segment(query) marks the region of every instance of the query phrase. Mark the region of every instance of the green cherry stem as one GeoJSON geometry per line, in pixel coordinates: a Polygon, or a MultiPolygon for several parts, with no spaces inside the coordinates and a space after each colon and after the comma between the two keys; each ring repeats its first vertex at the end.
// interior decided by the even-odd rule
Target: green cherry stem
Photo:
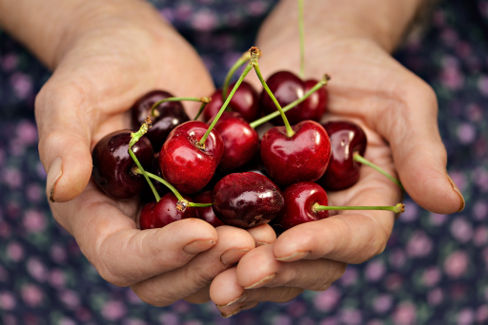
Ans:
{"type": "Polygon", "coordinates": [[[137,143],[142,136],[148,131],[150,123],[150,119],[147,119],[145,123],[143,123],[138,131],[131,133],[131,139],[129,143],[128,153],[130,155],[137,167],[140,172],[146,180],[157,202],[160,200],[160,196],[152,182],[135,154],[132,149],[133,145],[137,143]]]}
{"type": "Polygon", "coordinates": [[[200,140],[198,144],[203,148],[205,144],[205,142],[209,135],[212,130],[226,109],[235,93],[242,82],[246,76],[253,67],[252,64],[249,63],[245,68],[242,73],[238,80],[236,82],[234,86],[218,112],[214,118],[213,119],[207,130],[203,136],[200,140]]]}
{"type": "MultiPolygon", "coordinates": [[[[298,105],[304,101],[320,88],[327,85],[327,84],[330,79],[330,77],[326,74],[316,85],[308,91],[301,97],[292,102],[283,108],[283,112],[285,113],[298,105]]],[[[275,111],[250,123],[251,128],[255,128],[267,122],[280,115],[280,111],[275,111]]]]}
{"type": "Polygon", "coordinates": [[[206,97],[202,97],[201,100],[201,105],[196,115],[193,120],[198,120],[198,119],[204,110],[206,106],[210,101],[210,98],[206,97]]]}
{"type": "Polygon", "coordinates": [[[312,209],[314,212],[330,210],[384,210],[391,211],[395,213],[400,213],[404,212],[405,208],[404,204],[403,203],[399,203],[394,206],[328,206],[320,205],[319,203],[315,203],[312,207],[312,209]]]}
{"type": "Polygon", "coordinates": [[[300,76],[303,80],[304,77],[305,71],[305,49],[304,40],[305,36],[304,27],[304,1],[302,0],[298,0],[298,26],[299,30],[300,50],[300,76]]]}
{"type": "Polygon", "coordinates": [[[276,98],[268,86],[264,79],[262,75],[259,67],[257,58],[253,55],[251,55],[251,63],[254,68],[255,71],[258,78],[263,86],[263,87],[272,100],[279,112],[283,120],[285,126],[286,132],[288,137],[292,137],[295,133],[291,127],[289,122],[281,106],[276,98]]]}
{"type": "Polygon", "coordinates": [[[167,187],[175,196],[182,205],[182,206],[199,207],[207,207],[212,206],[212,203],[200,203],[190,202],[183,197],[176,188],[167,181],[164,179],[152,173],[148,172],[146,172],[146,173],[148,177],[157,181],[161,183],[167,187]]]}
{"type": "Polygon", "coordinates": [[[353,155],[354,162],[355,161],[370,167],[374,169],[389,179],[400,187],[403,192],[404,188],[400,181],[396,178],[391,175],[383,169],[375,164],[371,162],[362,156],[357,152],[356,151],[353,155]]]}
{"type": "Polygon", "coordinates": [[[199,97],[201,98],[195,97],[168,97],[154,103],[150,111],[150,115],[151,117],[155,117],[159,116],[159,112],[156,111],[156,108],[163,103],[167,102],[186,101],[191,101],[196,102],[207,103],[211,100],[207,97],[199,97]]]}
{"type": "Polygon", "coordinates": [[[246,52],[242,54],[240,58],[235,62],[228,72],[225,78],[222,89],[222,99],[224,102],[227,97],[228,90],[231,79],[234,74],[238,69],[249,61],[251,57],[250,51],[246,51],[246,52]]]}

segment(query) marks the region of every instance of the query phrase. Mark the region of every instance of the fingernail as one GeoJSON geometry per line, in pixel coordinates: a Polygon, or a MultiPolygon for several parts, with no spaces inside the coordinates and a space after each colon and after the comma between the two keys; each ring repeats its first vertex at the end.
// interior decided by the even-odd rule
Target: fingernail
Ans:
{"type": "Polygon", "coordinates": [[[458,196],[460,200],[461,201],[460,206],[457,212],[464,210],[465,206],[465,201],[463,196],[461,192],[452,179],[448,174],[448,180],[451,185],[452,189],[455,191],[458,196]]]}
{"type": "Polygon", "coordinates": [[[216,241],[215,240],[211,240],[205,239],[207,240],[195,240],[183,247],[183,249],[186,253],[191,254],[193,255],[204,251],[207,250],[215,245],[216,241]]]}
{"type": "Polygon", "coordinates": [[[277,257],[275,258],[279,261],[294,261],[302,259],[310,253],[307,251],[303,252],[296,252],[290,255],[282,257],[277,257]]]}
{"type": "Polygon", "coordinates": [[[263,278],[249,286],[245,287],[245,289],[252,289],[261,286],[266,283],[273,279],[276,275],[276,273],[271,274],[263,278]]]}
{"type": "Polygon", "coordinates": [[[250,250],[248,249],[229,249],[223,253],[220,257],[220,260],[222,264],[226,265],[230,265],[235,263],[244,255],[250,250]]]}
{"type": "Polygon", "coordinates": [[[272,243],[270,242],[260,241],[256,241],[256,247],[262,246],[264,245],[268,245],[272,243]]]}
{"type": "Polygon", "coordinates": [[[47,175],[46,186],[48,192],[47,194],[51,202],[55,202],[55,196],[56,186],[58,182],[62,175],[62,159],[58,156],[51,164],[48,171],[47,175]]]}
{"type": "Polygon", "coordinates": [[[229,306],[243,302],[247,297],[247,296],[243,291],[243,293],[242,295],[238,297],[233,300],[232,300],[226,304],[222,305],[216,305],[219,307],[229,307],[229,306]]]}
{"type": "Polygon", "coordinates": [[[238,308],[236,310],[229,312],[221,312],[221,316],[224,318],[229,318],[239,313],[241,310],[242,309],[238,308]]]}
{"type": "Polygon", "coordinates": [[[229,318],[233,316],[242,311],[247,310],[253,308],[259,304],[258,302],[249,302],[246,304],[244,304],[235,309],[236,310],[225,312],[221,312],[222,317],[227,318],[229,318]]]}

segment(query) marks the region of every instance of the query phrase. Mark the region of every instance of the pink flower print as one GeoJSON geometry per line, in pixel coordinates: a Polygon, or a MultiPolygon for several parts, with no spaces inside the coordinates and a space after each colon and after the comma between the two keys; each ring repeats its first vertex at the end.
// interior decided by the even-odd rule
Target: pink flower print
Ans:
{"type": "Polygon", "coordinates": [[[488,76],[481,76],[478,80],[478,88],[481,93],[485,96],[488,96],[488,76]]]}
{"type": "Polygon", "coordinates": [[[448,57],[443,59],[443,68],[441,74],[441,81],[443,85],[447,88],[452,90],[456,90],[463,86],[464,82],[464,78],[459,69],[459,64],[456,58],[452,57],[448,57]]]}
{"type": "Polygon", "coordinates": [[[42,282],[46,280],[48,274],[45,266],[39,259],[35,258],[30,258],[27,262],[27,267],[28,271],[32,276],[32,277],[40,282],[42,282]]]}
{"type": "Polygon", "coordinates": [[[5,292],[0,292],[0,310],[2,310],[6,311],[14,309],[16,305],[16,301],[14,296],[9,292],[3,291],[5,292]]]}
{"type": "Polygon", "coordinates": [[[19,141],[20,144],[25,145],[32,145],[36,143],[37,143],[37,130],[35,126],[32,122],[28,121],[23,121],[18,124],[16,131],[16,137],[19,141]]]}
{"type": "Polygon", "coordinates": [[[474,240],[475,245],[479,246],[483,246],[487,244],[488,242],[488,229],[485,227],[478,227],[475,232],[473,242],[474,240]]]}
{"type": "Polygon", "coordinates": [[[488,204],[483,201],[477,201],[474,205],[472,210],[475,218],[477,220],[484,220],[488,214],[488,204]]]}
{"type": "Polygon", "coordinates": [[[465,220],[466,217],[461,217],[456,219],[451,223],[450,230],[454,238],[460,242],[465,243],[472,239],[473,235],[473,230],[472,225],[465,220]]]}
{"type": "Polygon", "coordinates": [[[340,319],[342,324],[351,324],[349,325],[358,324],[362,324],[362,316],[359,310],[349,308],[347,309],[343,309],[340,314],[340,319]]]}
{"type": "Polygon", "coordinates": [[[429,219],[431,224],[435,226],[440,226],[444,224],[447,219],[447,216],[442,214],[432,213],[431,212],[429,219]]]}
{"type": "Polygon", "coordinates": [[[388,311],[391,307],[393,302],[393,300],[391,296],[386,294],[384,294],[375,298],[373,305],[374,310],[379,313],[384,313],[388,311]]]}
{"type": "Polygon", "coordinates": [[[460,311],[457,316],[457,324],[472,324],[474,321],[475,316],[473,310],[468,308],[465,308],[460,311]]]}
{"type": "Polygon", "coordinates": [[[107,301],[103,307],[101,312],[104,318],[108,320],[113,321],[120,319],[125,315],[127,311],[125,306],[122,302],[118,301],[107,301]]]}
{"type": "Polygon", "coordinates": [[[197,12],[194,16],[192,20],[192,24],[195,29],[202,31],[208,31],[214,28],[217,22],[217,19],[215,15],[212,11],[203,9],[197,12]]]}
{"type": "Polygon", "coordinates": [[[20,187],[22,183],[22,174],[21,176],[20,170],[13,168],[6,168],[3,173],[3,181],[10,187],[14,189],[16,189],[20,187]]]}
{"type": "Polygon", "coordinates": [[[176,325],[180,324],[178,315],[174,313],[166,312],[160,315],[159,319],[162,324],[169,325],[176,325]]]}
{"type": "Polygon", "coordinates": [[[279,314],[272,319],[271,324],[276,325],[292,325],[292,321],[290,317],[286,315],[283,315],[279,314]]]}
{"type": "Polygon", "coordinates": [[[407,252],[409,256],[416,257],[423,257],[428,255],[432,250],[432,242],[430,238],[424,232],[419,230],[415,232],[409,240],[407,246],[407,252]]]}
{"type": "Polygon", "coordinates": [[[32,92],[32,81],[30,76],[20,72],[17,72],[12,75],[10,79],[10,83],[12,84],[14,92],[19,99],[27,99],[28,97],[33,95],[32,92]]]}
{"type": "Polygon", "coordinates": [[[60,244],[55,244],[51,247],[50,252],[51,258],[55,261],[59,263],[61,263],[65,261],[67,256],[65,248],[59,245],[60,244]]]}
{"type": "Polygon", "coordinates": [[[26,303],[27,304],[33,307],[38,306],[40,305],[44,297],[43,293],[42,292],[38,286],[32,284],[28,284],[21,288],[21,295],[23,299],[26,303]]]}
{"type": "Polygon", "coordinates": [[[20,261],[23,257],[24,256],[24,252],[23,247],[19,244],[15,242],[12,242],[7,246],[6,253],[7,251],[7,255],[12,261],[16,262],[20,261]]]}
{"type": "Polygon", "coordinates": [[[11,71],[16,68],[16,67],[18,63],[18,56],[12,53],[10,53],[5,55],[4,55],[1,62],[1,65],[4,71],[11,71]]]}
{"type": "Polygon", "coordinates": [[[470,144],[475,140],[476,136],[476,131],[473,125],[468,123],[462,123],[458,126],[457,131],[457,135],[460,141],[460,143],[465,144],[470,144]]]}
{"type": "Polygon", "coordinates": [[[333,309],[337,304],[340,298],[340,293],[338,289],[334,286],[332,286],[327,290],[318,294],[317,295],[314,299],[314,304],[317,309],[323,311],[327,311],[333,309]]]}
{"type": "Polygon", "coordinates": [[[404,325],[411,324],[415,324],[416,320],[416,311],[415,307],[412,303],[408,302],[404,302],[399,305],[395,310],[393,314],[393,319],[395,323],[404,325]]]}
{"type": "Polygon", "coordinates": [[[435,289],[434,289],[428,293],[427,298],[428,303],[433,306],[438,305],[442,302],[444,298],[444,294],[442,290],[443,289],[437,288],[435,289]]]}
{"type": "Polygon", "coordinates": [[[365,274],[366,279],[371,282],[375,282],[382,278],[384,275],[385,271],[385,267],[383,262],[381,261],[375,260],[377,261],[372,261],[367,264],[365,274]]]}
{"type": "Polygon", "coordinates": [[[345,286],[349,286],[354,285],[357,281],[358,277],[358,273],[356,269],[357,268],[351,267],[353,266],[348,266],[342,277],[340,279],[342,285],[345,286]]]}
{"type": "Polygon", "coordinates": [[[65,280],[65,275],[62,271],[58,269],[55,269],[51,271],[49,275],[49,282],[52,286],[56,288],[60,288],[64,286],[65,284],[66,278],[65,280]]]}
{"type": "Polygon", "coordinates": [[[418,217],[418,205],[408,200],[405,204],[405,212],[400,215],[399,220],[400,220],[404,222],[410,222],[415,221],[418,217]]]}
{"type": "Polygon", "coordinates": [[[29,210],[24,214],[23,224],[27,232],[40,232],[44,230],[46,226],[46,218],[44,214],[40,211],[33,210],[29,210]]]}
{"type": "Polygon", "coordinates": [[[484,323],[486,323],[488,320],[488,305],[481,305],[478,309],[476,313],[476,321],[481,324],[484,323]]]}
{"type": "Polygon", "coordinates": [[[436,267],[431,267],[429,268],[423,272],[422,281],[425,286],[430,287],[436,285],[439,281],[441,277],[441,273],[439,269],[436,267]]]}
{"type": "Polygon", "coordinates": [[[468,258],[465,252],[461,251],[455,251],[449,255],[446,259],[444,263],[444,267],[446,274],[450,277],[454,278],[458,278],[463,275],[466,271],[468,266],[468,258]]]}
{"type": "Polygon", "coordinates": [[[76,293],[70,290],[65,290],[60,293],[60,300],[68,307],[73,309],[79,306],[80,305],[80,301],[79,298],[76,293]]]}

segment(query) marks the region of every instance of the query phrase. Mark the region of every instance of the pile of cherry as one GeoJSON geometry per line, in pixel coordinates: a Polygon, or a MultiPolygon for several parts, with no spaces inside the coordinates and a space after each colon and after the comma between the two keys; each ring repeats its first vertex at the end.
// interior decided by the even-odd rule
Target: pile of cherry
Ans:
{"type": "MultiPolygon", "coordinates": [[[[358,181],[367,141],[364,131],[356,124],[346,121],[331,121],[319,124],[327,107],[326,75],[322,81],[310,80],[304,81],[291,72],[280,71],[263,80],[254,54],[237,82],[214,93],[208,98],[193,99],[173,97],[170,93],[160,90],[151,91],[139,99],[131,108],[132,130],[120,130],[107,135],[96,144],[93,153],[93,180],[103,192],[115,199],[126,199],[139,196],[143,204],[139,218],[140,229],[160,227],[183,218],[200,218],[216,226],[225,224],[246,228],[269,223],[281,229],[287,229],[301,223],[328,217],[328,210],[348,209],[348,207],[328,207],[326,190],[338,190],[350,187],[358,181]],[[202,102],[200,113],[191,121],[180,100],[193,100],[202,102]],[[243,78],[253,67],[265,90],[260,94],[243,78]],[[268,121],[276,125],[266,129],[260,138],[256,129],[268,121]],[[201,112],[207,123],[197,120],[201,112]]],[[[384,209],[398,213],[403,211],[403,204],[389,207],[349,207],[353,209],[384,209]]]]}

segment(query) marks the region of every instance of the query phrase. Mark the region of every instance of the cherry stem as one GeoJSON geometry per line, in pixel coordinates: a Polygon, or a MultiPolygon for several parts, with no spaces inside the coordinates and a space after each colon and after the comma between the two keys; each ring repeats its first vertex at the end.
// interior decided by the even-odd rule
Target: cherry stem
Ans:
{"type": "Polygon", "coordinates": [[[239,68],[250,60],[251,56],[250,51],[246,51],[233,65],[228,72],[225,78],[222,89],[222,99],[224,102],[227,97],[228,90],[231,79],[234,74],[239,68]]]}
{"type": "Polygon", "coordinates": [[[167,181],[159,176],[149,172],[146,172],[146,173],[148,177],[157,181],[161,183],[167,187],[175,196],[178,200],[179,204],[183,206],[198,207],[207,207],[212,206],[212,203],[199,203],[191,202],[185,199],[179,192],[176,188],[167,181]]]}
{"type": "Polygon", "coordinates": [[[319,203],[315,203],[312,207],[312,209],[314,212],[330,210],[384,210],[391,211],[395,213],[401,213],[405,211],[405,206],[403,203],[399,203],[394,206],[328,206],[320,205],[319,203]]]}
{"type": "Polygon", "coordinates": [[[403,192],[404,188],[400,181],[396,178],[391,175],[383,169],[365,158],[362,156],[357,152],[356,151],[353,155],[354,162],[355,161],[370,167],[374,169],[389,179],[400,187],[403,192]]]}
{"type": "Polygon", "coordinates": [[[198,119],[204,110],[207,104],[210,102],[210,98],[206,97],[202,97],[201,100],[202,103],[196,115],[193,120],[198,120],[198,119]]]}
{"type": "MultiPolygon", "coordinates": [[[[326,74],[317,84],[303,95],[303,96],[292,102],[283,108],[283,112],[285,113],[298,105],[304,101],[320,88],[326,85],[331,78],[326,74]]],[[[255,128],[265,123],[280,115],[280,111],[275,111],[261,118],[250,123],[251,128],[255,128]]]]}
{"type": "Polygon", "coordinates": [[[291,127],[289,122],[281,106],[276,98],[268,86],[264,79],[262,75],[257,61],[257,57],[251,56],[251,63],[254,68],[255,71],[258,78],[263,86],[263,87],[272,100],[280,114],[283,120],[285,126],[286,132],[288,137],[292,137],[295,133],[291,127]]]}
{"type": "Polygon", "coordinates": [[[201,98],[195,97],[168,97],[154,103],[151,109],[150,114],[151,117],[155,117],[159,116],[159,112],[156,111],[156,108],[163,103],[167,102],[186,101],[200,102],[205,103],[207,103],[211,100],[207,97],[199,97],[201,98]]]}
{"type": "MultiPolygon", "coordinates": [[[[226,99],[218,112],[215,116],[204,135],[203,136],[200,140],[198,144],[203,148],[205,144],[205,142],[209,135],[212,130],[229,104],[232,98],[242,82],[246,76],[253,67],[252,64],[249,63],[245,68],[241,74],[241,75],[234,85],[234,86],[226,99]]],[[[253,51],[252,47],[249,51],[253,51]]]]}
{"type": "Polygon", "coordinates": [[[128,152],[131,157],[136,165],[141,174],[143,175],[147,182],[157,202],[160,200],[160,196],[152,182],[148,176],[147,172],[145,171],[140,162],[135,154],[132,149],[133,145],[137,143],[142,136],[147,133],[151,120],[148,118],[145,123],[142,124],[140,128],[137,132],[131,132],[131,139],[129,145],[128,152]]]}
{"type": "Polygon", "coordinates": [[[305,36],[304,29],[304,1],[302,0],[298,0],[298,25],[299,29],[300,49],[300,76],[303,80],[304,77],[305,71],[305,49],[304,40],[305,36]]]}

